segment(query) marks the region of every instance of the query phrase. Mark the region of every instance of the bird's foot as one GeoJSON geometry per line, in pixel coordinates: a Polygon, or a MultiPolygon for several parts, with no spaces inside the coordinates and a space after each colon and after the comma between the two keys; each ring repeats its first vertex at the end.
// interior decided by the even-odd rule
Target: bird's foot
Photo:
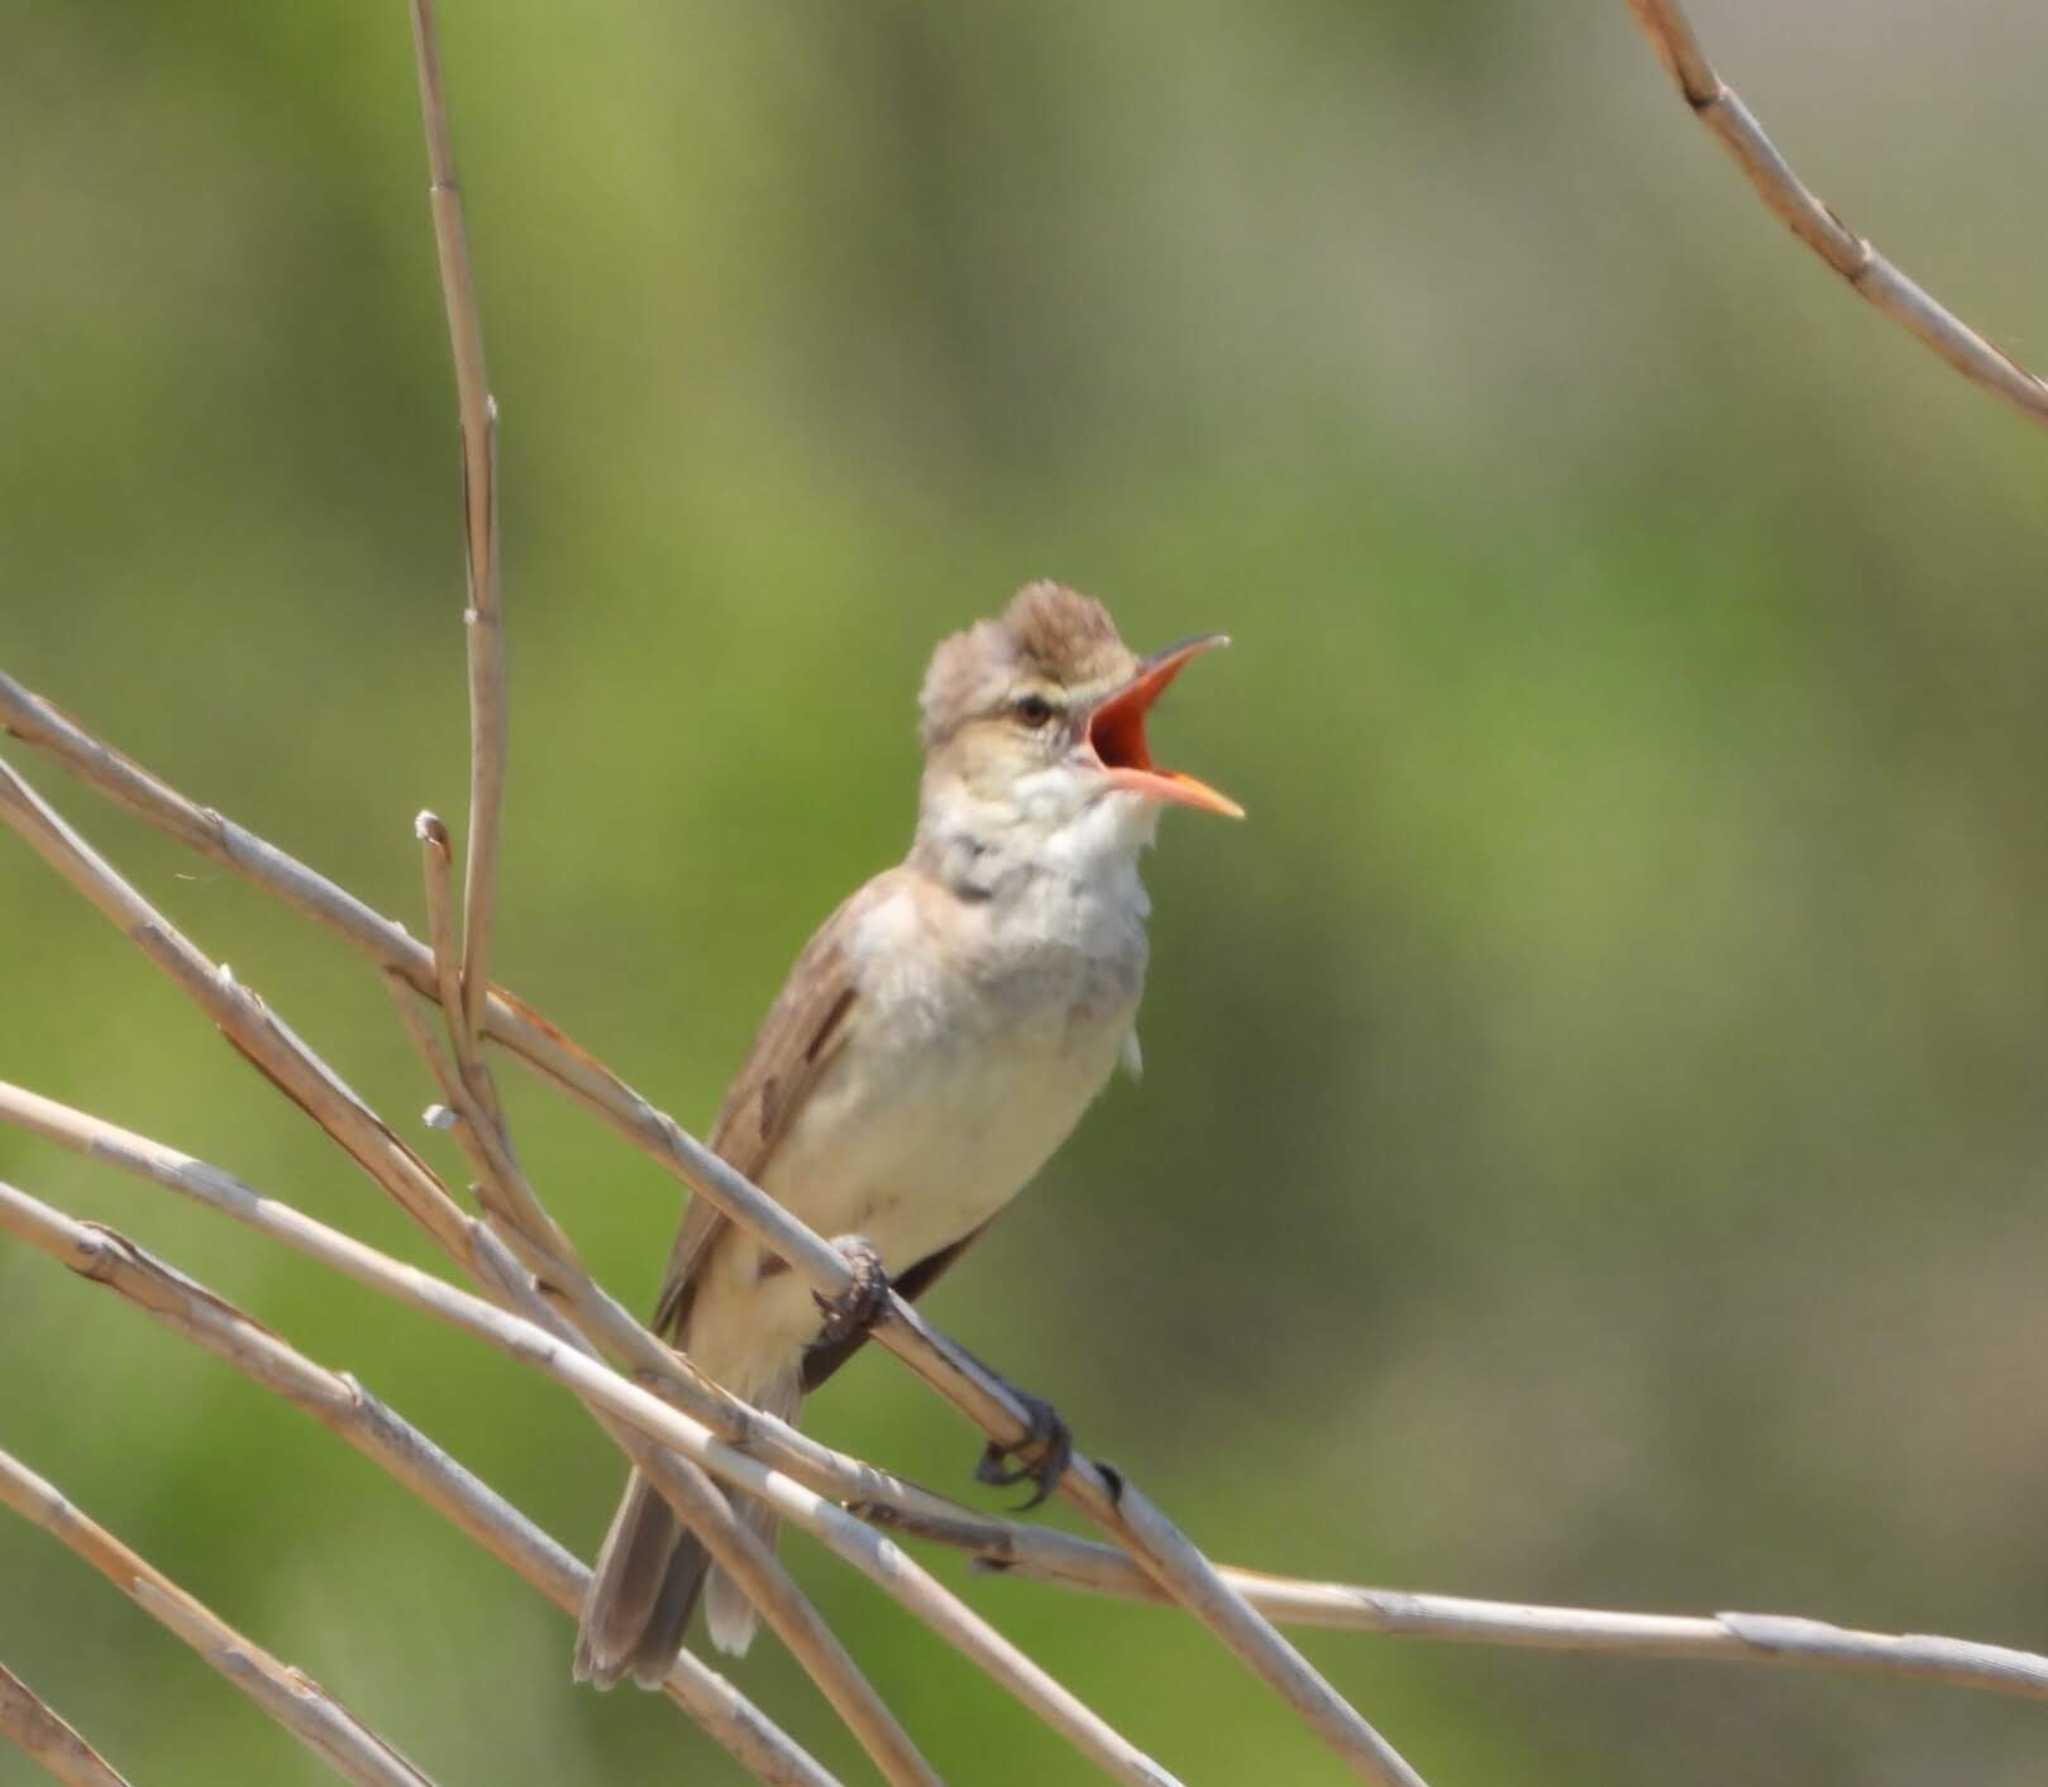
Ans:
{"type": "Polygon", "coordinates": [[[1024,1437],[1011,1445],[990,1440],[973,1473],[979,1482],[998,1488],[1028,1481],[1034,1485],[1034,1494],[1016,1511],[1026,1512],[1040,1505],[1051,1495],[1071,1459],[1074,1449],[1068,1428],[1051,1404],[1006,1384],[1028,1413],[1029,1427],[1024,1437]]]}
{"type": "Polygon", "coordinates": [[[879,1253],[867,1238],[858,1234],[834,1238],[832,1245],[845,1261],[853,1278],[845,1291],[831,1297],[813,1291],[814,1300],[827,1319],[813,1346],[833,1346],[867,1332],[888,1308],[891,1287],[879,1253]]]}

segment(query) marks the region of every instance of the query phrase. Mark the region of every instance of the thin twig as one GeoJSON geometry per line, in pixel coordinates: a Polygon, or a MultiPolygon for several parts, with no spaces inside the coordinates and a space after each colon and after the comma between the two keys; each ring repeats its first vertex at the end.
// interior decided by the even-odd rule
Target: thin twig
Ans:
{"type": "MultiPolygon", "coordinates": [[[[1642,1657],[1801,1665],[1896,1674],[2028,1698],[2048,1698],[2048,1657],[1954,1637],[1871,1633],[1792,1616],[1750,1614],[1676,1615],[1523,1604],[1304,1580],[1223,1565],[1228,1580],[1268,1617],[1290,1625],[1522,1648],[1541,1648],[1642,1657]]],[[[961,1508],[849,1458],[820,1449],[829,1468],[815,1472],[813,1486],[851,1501],[850,1513],[898,1534],[975,1553],[992,1571],[1133,1599],[1165,1601],[1164,1592],[1121,1551],[1086,1538],[961,1508]]],[[[213,1166],[90,1115],[0,1081],[0,1119],[207,1204],[329,1265],[327,1248],[359,1245],[268,1199],[213,1166]]]]}
{"type": "Polygon", "coordinates": [[[415,818],[415,835],[421,847],[422,865],[437,1000],[457,1044],[458,1057],[473,1049],[474,1031],[470,1028],[461,994],[461,964],[452,903],[452,859],[449,835],[445,823],[431,811],[423,810],[415,818]]]}
{"type": "MultiPolygon", "coordinates": [[[[376,964],[399,973],[419,992],[440,998],[433,953],[400,923],[379,913],[332,880],[218,811],[201,806],[85,729],[50,702],[0,671],[0,729],[51,758],[69,773],[200,855],[238,875],[341,937],[376,964]]],[[[659,1154],[663,1119],[650,1103],[548,1020],[502,989],[493,989],[484,1008],[482,1033],[531,1063],[631,1142],[659,1154]]]]}
{"type": "Polygon", "coordinates": [[[414,825],[421,844],[425,889],[434,946],[437,985],[444,991],[440,1009],[453,1055],[434,1041],[433,1001],[414,991],[401,975],[385,974],[403,1025],[432,1073],[456,1120],[454,1134],[483,1176],[481,1206],[509,1241],[524,1242],[536,1256],[525,1263],[559,1292],[570,1295],[591,1282],[571,1239],[546,1211],[516,1165],[494,1085],[459,1006],[451,1011],[444,998],[460,972],[453,956],[446,907],[448,864],[446,828],[434,814],[422,811],[414,825]],[[551,1284],[558,1276],[573,1281],[565,1286],[551,1284]]]}
{"type": "MultiPolygon", "coordinates": [[[[1727,1612],[1704,1616],[1630,1612],[1508,1602],[1305,1580],[1227,1565],[1222,1574],[1269,1618],[1293,1626],[1490,1645],[1663,1658],[1801,1665],[1906,1676],[2031,1699],[2048,1699],[2048,1656],[1954,1637],[1867,1632],[1801,1616],[1727,1612]]],[[[851,1511],[888,1530],[969,1551],[992,1572],[1133,1599],[1166,1601],[1164,1594],[1126,1555],[1107,1545],[1050,1529],[967,1513],[951,1518],[929,1516],[898,1503],[857,1504],[851,1511]]]]}
{"type": "MultiPolygon", "coordinates": [[[[508,1313],[257,1193],[220,1169],[93,1119],[71,1122],[62,1107],[44,1099],[35,1129],[215,1208],[359,1282],[478,1338],[565,1386],[587,1406],[624,1422],[658,1445],[682,1454],[774,1510],[859,1568],[1113,1778],[1154,1787],[1174,1778],[1134,1747],[888,1540],[830,1501],[720,1441],[706,1428],[613,1371],[580,1347],[578,1338],[508,1313]]],[[[11,1119],[23,1103],[17,1096],[0,1113],[11,1119]]]]}
{"type": "MultiPolygon", "coordinates": [[[[675,1407],[697,1419],[730,1444],[837,1502],[889,1509],[897,1526],[928,1537],[927,1528],[973,1532],[973,1541],[949,1540],[994,1556],[1013,1538],[1023,1544],[1066,1536],[980,1514],[863,1461],[835,1450],[728,1394],[697,1373],[686,1357],[664,1346],[626,1316],[625,1323],[652,1345],[648,1350],[620,1349],[635,1374],[675,1407]]],[[[207,1203],[296,1247],[289,1206],[270,1206],[256,1194],[204,1162],[97,1117],[0,1080],[0,1121],[207,1203]],[[265,1227],[274,1215],[284,1227],[265,1227]]],[[[591,1329],[609,1350],[616,1335],[607,1321],[591,1329]]]]}
{"type": "MultiPolygon", "coordinates": [[[[489,394],[476,295],[444,96],[431,0],[413,0],[411,11],[430,172],[434,225],[461,409],[469,563],[469,678],[472,719],[471,809],[461,966],[453,961],[447,906],[447,832],[437,817],[423,812],[416,826],[423,852],[437,987],[454,1051],[453,1072],[445,1074],[419,1023],[407,1026],[461,1117],[459,1132],[494,1200],[485,1204],[486,1215],[544,1283],[567,1282],[570,1301],[626,1334],[629,1354],[662,1348],[598,1293],[564,1232],[552,1221],[517,1166],[490,1078],[474,1047],[488,987],[487,947],[497,861],[506,725],[496,492],[496,408],[489,394]]],[[[819,1675],[842,1712],[892,1782],[935,1782],[936,1778],[848,1657],[749,1529],[692,1463],[640,1459],[728,1574],[797,1650],[826,1645],[836,1669],[819,1675]]],[[[666,1376],[675,1362],[655,1360],[666,1376]]]]}
{"type": "MultiPolygon", "coordinates": [[[[497,1236],[465,1218],[436,1177],[304,1043],[272,1017],[259,1000],[216,968],[5,764],[0,761],[0,820],[14,829],[215,1018],[231,1041],[285,1090],[483,1284],[529,1300],[519,1327],[546,1340],[552,1358],[592,1370],[661,1411],[676,1426],[658,1431],[600,1397],[583,1399],[767,1502],[871,1576],[1026,1705],[1120,1780],[1157,1783],[1172,1778],[903,1554],[814,1492],[726,1446],[708,1428],[620,1380],[581,1349],[588,1344],[512,1272],[497,1236]],[[687,1431],[686,1444],[670,1436],[687,1431]]],[[[573,1373],[563,1380],[582,1395],[588,1382],[573,1373]]],[[[505,1349],[526,1358],[523,1344],[505,1349]]]]}
{"type": "MultiPolygon", "coordinates": [[[[609,1316],[628,1338],[622,1354],[670,1376],[680,1362],[596,1286],[567,1235],[547,1212],[518,1165],[488,1068],[475,1051],[475,1037],[461,1008],[445,1002],[457,975],[447,919],[448,863],[445,826],[425,811],[416,820],[443,1017],[454,1056],[437,1047],[431,1015],[435,1005],[394,975],[387,975],[400,1018],[458,1119],[454,1131],[481,1175],[477,1198],[487,1220],[591,1343],[602,1341],[591,1316],[609,1316]]],[[[696,1462],[660,1452],[628,1427],[606,1419],[607,1428],[813,1679],[892,1787],[937,1787],[938,1777],[844,1646],[776,1559],[773,1549],[734,1509],[696,1462]]]]}
{"type": "Polygon", "coordinates": [[[0,818],[133,942],[210,1016],[232,1045],[328,1134],[454,1258],[468,1261],[469,1225],[432,1170],[322,1061],[224,966],[214,964],[131,886],[6,764],[0,761],[0,818]]]}
{"type": "MultiPolygon", "coordinates": [[[[1421,1787],[1415,1771],[1240,1594],[1127,1478],[1105,1470],[1077,1450],[1059,1485],[1063,1493],[1139,1561],[1142,1567],[1292,1705],[1361,1778],[1378,1783],[1421,1787]]],[[[839,1252],[601,1065],[556,1037],[553,1052],[568,1063],[568,1073],[547,1070],[587,1102],[602,1107],[617,1127],[664,1167],[760,1238],[827,1296],[844,1296],[852,1277],[839,1252]]],[[[893,1294],[873,1336],[1002,1445],[1022,1446],[1032,1434],[1029,1416],[1007,1385],[922,1320],[906,1301],[893,1294]]],[[[0,820],[24,807],[41,820],[16,825],[98,904],[107,896],[91,890],[101,876],[119,879],[101,863],[95,876],[80,860],[98,860],[39,799],[0,764],[0,820]],[[8,782],[21,791],[10,803],[8,782]]],[[[395,962],[409,983],[432,995],[438,987],[431,959],[395,962]]],[[[130,929],[125,902],[104,909],[130,929]]]]}
{"type": "MultiPolygon", "coordinates": [[[[589,1570],[507,1501],[352,1378],[317,1365],[221,1298],[101,1224],[82,1223],[0,1181],[0,1228],[134,1305],[322,1423],[574,1618],[589,1578],[589,1570]]],[[[770,1782],[799,1781],[822,1787],[833,1778],[806,1752],[704,1664],[682,1652],[663,1690],[759,1779],[770,1782]]]]}
{"type": "Polygon", "coordinates": [[[0,1663],[0,1736],[9,1740],[65,1787],[130,1787],[126,1780],[72,1727],[5,1665],[0,1663]]]}
{"type": "MultiPolygon", "coordinates": [[[[490,1193],[484,1206],[501,1237],[577,1319],[571,1331],[455,1208],[438,1179],[289,1031],[174,932],[18,782],[0,777],[0,811],[210,1011],[232,1039],[487,1287],[530,1309],[522,1321],[387,1260],[445,1320],[454,1304],[509,1325],[483,1337],[557,1377],[605,1418],[676,1451],[670,1470],[695,1471],[701,1457],[885,1581],[914,1569],[889,1542],[852,1523],[793,1478],[723,1445],[686,1411],[687,1366],[602,1295],[519,1172],[476,1038],[484,1034],[515,1048],[831,1293],[845,1287],[846,1269],[835,1251],[537,1016],[487,985],[502,824],[506,723],[495,427],[428,0],[412,0],[436,239],[456,365],[463,452],[472,736],[470,818],[458,973],[444,877],[432,951],[290,857],[189,802],[70,727],[9,683],[0,689],[0,712],[25,699],[32,741],[49,750],[83,749],[72,765],[193,844],[339,928],[411,988],[443,1004],[455,1053],[443,1085],[490,1193]],[[613,1374],[582,1350],[589,1336],[644,1372],[663,1400],[613,1374]]],[[[1213,1567],[1130,1483],[1078,1456],[1062,1488],[1130,1553],[996,1521],[1009,1555],[983,1549],[1017,1571],[1189,1605],[1366,1779],[1414,1783],[1418,1777],[1261,1617],[1444,1637],[1687,1656],[1768,1658],[1914,1674],[2037,1696],[2048,1694],[2048,1659],[1955,1640],[1865,1633],[1775,1616],[1724,1614],[1710,1620],[1533,1608],[1290,1581],[1213,1567]]],[[[2038,421],[2048,421],[2048,387],[1968,328],[1838,221],[1804,186],[1706,60],[1676,0],[1629,0],[1691,106],[1735,157],[1768,206],[1868,300],[1966,375],[2038,421]]],[[[1024,1412],[1005,1386],[897,1300],[876,1336],[1001,1443],[1029,1433],[1024,1412]]],[[[919,1610],[972,1654],[986,1654],[987,1630],[949,1598],[919,1610]]],[[[804,1449],[805,1480],[867,1467],[804,1449]]],[[[875,1516],[906,1527],[921,1505],[899,1489],[875,1516]]],[[[756,1433],[770,1456],[796,1448],[795,1436],[763,1420],[756,1433]]],[[[166,1623],[203,1637],[188,1606],[151,1606],[166,1623]]],[[[1162,1780],[1155,1765],[1120,1757],[1119,1779],[1162,1780]]],[[[119,1239],[90,1230],[97,1260],[119,1260],[119,1239]]],[[[163,1596],[138,1584],[145,1606],[163,1596]]]]}
{"type": "MultiPolygon", "coordinates": [[[[635,1430],[607,1418],[607,1428],[812,1677],[882,1772],[896,1787],[935,1787],[939,1779],[831,1629],[778,1563],[771,1548],[735,1511],[697,1463],[650,1446],[635,1430]]],[[[565,1241],[558,1252],[548,1238],[561,1236],[517,1165],[501,1123],[486,1113],[471,1088],[478,1063],[467,1073],[438,1048],[426,1013],[433,1005],[393,975],[391,984],[405,1027],[459,1117],[454,1130],[483,1177],[478,1200],[495,1228],[525,1266],[560,1299],[586,1339],[599,1340],[588,1318],[594,1308],[617,1312],[629,1330],[664,1355],[651,1363],[666,1378],[679,1362],[599,1290],[565,1241]]]]}
{"type": "MultiPolygon", "coordinates": [[[[214,1018],[232,1043],[311,1116],[486,1290],[509,1301],[558,1342],[582,1345],[494,1237],[462,1212],[433,1173],[313,1052],[254,996],[217,968],[6,766],[0,762],[0,819],[21,833],[72,884],[134,939],[214,1018]]],[[[862,1742],[875,1745],[898,1781],[927,1782],[930,1773],[844,1650],[757,1536],[750,1532],[693,1463],[654,1461],[649,1476],[737,1580],[762,1591],[769,1622],[837,1708],[850,1715],[862,1742]]],[[[627,1455],[646,1465],[645,1449],[628,1443],[627,1455]]]]}
{"type": "MultiPolygon", "coordinates": [[[[0,1083],[0,1120],[169,1188],[227,1215],[317,1261],[349,1272],[352,1258],[373,1272],[413,1273],[414,1269],[388,1260],[345,1235],[305,1217],[291,1207],[260,1196],[238,1180],[207,1163],[16,1086],[0,1083]]],[[[535,1297],[526,1306],[527,1314],[555,1339],[574,1345],[573,1330],[547,1325],[553,1314],[545,1302],[535,1297]]],[[[641,1462],[645,1444],[635,1434],[627,1455],[641,1462]]],[[[685,1680],[703,1698],[704,1684],[718,1681],[709,1676],[685,1680]]],[[[754,1717],[744,1702],[738,1702],[727,1717],[754,1717]]],[[[497,1268],[487,1235],[478,1250],[497,1268]]],[[[424,1284],[439,1286],[438,1282],[417,1274],[424,1284]]],[[[507,1275],[497,1270],[496,1283],[507,1275]]]]}
{"type": "Polygon", "coordinates": [[[54,1486],[0,1450],[0,1503],[56,1538],[102,1574],[345,1778],[367,1787],[432,1787],[427,1777],[300,1671],[285,1665],[247,1639],[140,1556],[73,1506],[54,1486]]]}
{"type": "Polygon", "coordinates": [[[1860,295],[1973,382],[1996,395],[2036,423],[2048,424],[2048,385],[1972,329],[1853,232],[1797,176],[1737,93],[1722,81],[1707,58],[1678,0],[1627,0],[1687,104],[1734,158],[1767,207],[1860,295]]]}
{"type": "MultiPolygon", "coordinates": [[[[1076,1452],[1060,1482],[1064,1493],[1107,1530],[1124,1540],[1154,1579],[1219,1634],[1367,1781],[1420,1784],[1410,1766],[1217,1571],[1133,1485],[1076,1452]]],[[[998,1440],[1019,1441],[1030,1433],[1029,1417],[1006,1385],[916,1317],[909,1304],[891,1293],[891,1309],[874,1334],[998,1440]]],[[[692,1173],[688,1181],[757,1231],[829,1296],[845,1293],[852,1279],[841,1254],[665,1118],[671,1164],[688,1154],[728,1182],[733,1202],[710,1193],[703,1179],[692,1173]]],[[[416,1012],[407,1026],[463,1120],[458,1130],[477,1150],[478,1164],[505,1201],[515,1243],[526,1228],[543,1251],[521,1263],[553,1282],[558,1228],[547,1215],[486,1114],[464,1103],[464,1084],[471,1076],[437,1061],[416,1012]]],[[[636,1365],[660,1371],[666,1367],[665,1350],[620,1308],[595,1306],[597,1293],[571,1257],[558,1286],[593,1322],[605,1324],[636,1365]]],[[[403,1015],[410,989],[401,976],[390,977],[403,1015]]]]}
{"type": "MultiPolygon", "coordinates": [[[[213,810],[200,807],[88,733],[49,703],[0,673],[0,725],[90,786],[171,837],[326,926],[419,993],[439,997],[435,957],[399,924],[375,912],[339,886],[213,810]]],[[[703,1404],[682,1406],[732,1441],[813,1487],[838,1499],[869,1501],[922,1497],[928,1513],[941,1514],[954,1506],[869,1465],[823,1447],[808,1435],[731,1398],[704,1379],[708,1396],[703,1404]]],[[[660,1149],[663,1119],[649,1103],[557,1030],[507,995],[494,994],[488,1011],[493,1039],[525,1057],[627,1137],[644,1147],[660,1149]]]]}
{"type": "Polygon", "coordinates": [[[477,298],[440,71],[438,40],[430,0],[412,0],[411,11],[421,109],[430,173],[430,204],[456,378],[461,439],[468,598],[465,615],[472,740],[462,953],[463,1021],[472,1032],[481,1027],[497,889],[508,727],[504,651],[497,462],[497,408],[489,388],[477,298]]]}
{"type": "MultiPolygon", "coordinates": [[[[1058,1484],[1063,1495],[1113,1538],[1175,1600],[1192,1612],[1279,1694],[1361,1778],[1378,1783],[1421,1787],[1421,1777],[1234,1588],[1129,1479],[1075,1450],[1058,1484]]],[[[843,1297],[852,1286],[851,1271],[838,1251],[666,1116],[631,1094],[645,1116],[628,1132],[653,1158],[769,1246],[826,1297],[843,1297]]],[[[1015,1449],[1031,1439],[1031,1419],[1008,1385],[931,1326],[893,1291],[871,1335],[1000,1444],[1015,1449]]]]}

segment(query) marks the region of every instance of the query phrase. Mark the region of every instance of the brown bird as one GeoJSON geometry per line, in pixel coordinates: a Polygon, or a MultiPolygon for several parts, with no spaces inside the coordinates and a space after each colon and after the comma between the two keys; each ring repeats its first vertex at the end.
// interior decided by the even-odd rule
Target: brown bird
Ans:
{"type": "MultiPolygon", "coordinates": [[[[712,1149],[844,1251],[862,1273],[865,1293],[846,1309],[827,1308],[776,1255],[699,1196],[683,1222],[651,1324],[732,1393],[785,1419],[860,1346],[884,1284],[911,1298],[931,1286],[1064,1141],[1119,1062],[1140,1065],[1134,1024],[1146,965],[1148,900],[1137,867],[1168,802],[1241,817],[1235,803],[1191,777],[1155,767],[1146,748],[1146,713],[1187,662],[1223,636],[1200,637],[1140,660],[1124,644],[1104,607],[1078,592],[1044,581],[1023,587],[1001,615],[944,640],[933,657],[920,694],[924,763],[918,824],[907,859],[852,894],[803,949],[724,1102],[709,1138],[712,1149]]],[[[716,1568],[659,1497],[635,1472],[612,1522],[582,1615],[575,1674],[608,1687],[626,1673],[651,1686],[670,1668],[701,1589],[713,1643],[742,1654],[756,1629],[753,1608],[716,1568]]],[[[1064,1428],[1039,1404],[1034,1468],[1006,1471],[1000,1447],[985,1453],[980,1476],[994,1483],[1032,1478],[1046,1494],[1066,1458],[1064,1428]]],[[[741,1512],[766,1535],[774,1517],[749,1498],[741,1512]]]]}

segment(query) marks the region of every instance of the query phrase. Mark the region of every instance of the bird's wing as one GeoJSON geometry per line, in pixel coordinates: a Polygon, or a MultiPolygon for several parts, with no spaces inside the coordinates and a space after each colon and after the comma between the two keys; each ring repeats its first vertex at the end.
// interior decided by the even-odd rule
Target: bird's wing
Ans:
{"type": "MultiPolygon", "coordinates": [[[[858,1024],[858,986],[845,943],[853,926],[893,890],[899,870],[872,879],[840,906],[805,946],[762,1025],[713,1125],[707,1145],[756,1185],[821,1079],[858,1024]]],[[[675,1244],[651,1326],[671,1339],[682,1336],[700,1274],[733,1223],[702,1193],[694,1195],[675,1244]]]]}

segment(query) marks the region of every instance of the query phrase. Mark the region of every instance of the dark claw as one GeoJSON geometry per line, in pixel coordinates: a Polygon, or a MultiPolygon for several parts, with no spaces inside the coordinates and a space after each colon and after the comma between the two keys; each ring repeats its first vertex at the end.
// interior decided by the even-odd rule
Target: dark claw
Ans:
{"type": "Polygon", "coordinates": [[[838,1236],[832,1243],[852,1272],[852,1282],[844,1293],[831,1298],[813,1291],[813,1297],[826,1319],[813,1347],[834,1346],[868,1331],[888,1306],[891,1286],[878,1252],[863,1235],[838,1236]]]}
{"type": "Polygon", "coordinates": [[[1036,1487],[1033,1494],[1016,1512],[1033,1510],[1051,1495],[1072,1457],[1073,1447],[1068,1427],[1049,1403],[1012,1387],[1012,1392],[1027,1410],[1031,1425],[1025,1437],[1012,1446],[989,1441],[973,1473],[979,1482],[994,1487],[1004,1487],[1028,1481],[1036,1487]],[[1006,1462],[1014,1456],[1022,1461],[1012,1467],[1006,1462]]]}

